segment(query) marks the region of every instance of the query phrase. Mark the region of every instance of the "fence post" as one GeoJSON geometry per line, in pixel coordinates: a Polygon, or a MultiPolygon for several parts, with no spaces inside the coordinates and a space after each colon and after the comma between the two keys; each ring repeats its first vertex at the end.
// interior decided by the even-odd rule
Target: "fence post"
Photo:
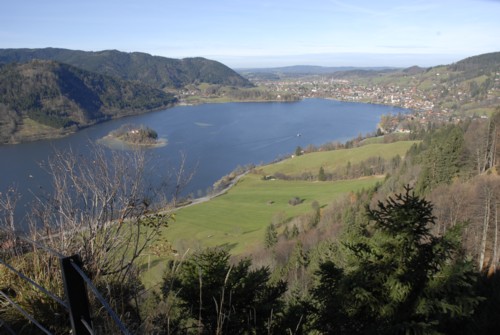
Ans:
{"type": "Polygon", "coordinates": [[[78,272],[73,267],[71,263],[74,263],[81,268],[82,263],[79,255],[74,255],[68,257],[60,258],[63,282],[65,292],[68,302],[71,324],[74,335],[88,335],[89,331],[85,324],[92,326],[90,315],[88,297],[85,282],[78,272]]]}

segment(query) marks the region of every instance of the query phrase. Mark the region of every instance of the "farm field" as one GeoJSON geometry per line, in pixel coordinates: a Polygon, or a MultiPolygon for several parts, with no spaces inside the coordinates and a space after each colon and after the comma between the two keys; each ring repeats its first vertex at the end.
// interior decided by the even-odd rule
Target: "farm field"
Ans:
{"type": "MultiPolygon", "coordinates": [[[[403,156],[416,141],[401,141],[389,144],[373,143],[355,148],[311,153],[258,168],[255,173],[250,173],[240,179],[237,184],[226,193],[207,202],[179,209],[175,214],[175,221],[170,223],[163,233],[163,237],[172,248],[177,251],[176,258],[181,258],[184,252],[209,247],[226,246],[233,255],[246,254],[263,247],[266,227],[272,222],[274,216],[279,214],[289,219],[302,214],[312,212],[312,202],[317,201],[321,208],[350,193],[372,187],[385,176],[375,176],[349,180],[331,181],[305,181],[263,180],[262,176],[279,172],[291,174],[299,174],[304,171],[317,172],[321,165],[326,169],[344,165],[348,162],[357,163],[374,156],[389,159],[397,155],[403,156]],[[297,196],[303,202],[295,206],[290,205],[288,201],[297,196]]],[[[143,278],[146,285],[160,282],[168,258],[160,258],[150,251],[143,261],[143,278]]]]}
{"type": "MultiPolygon", "coordinates": [[[[297,173],[307,170],[317,172],[320,166],[336,166],[345,164],[349,161],[355,163],[374,156],[390,158],[396,155],[403,155],[414,142],[406,141],[387,144],[370,144],[357,148],[311,153],[257,169],[258,173],[251,173],[241,178],[237,184],[226,193],[207,202],[179,209],[175,215],[175,222],[171,222],[162,234],[180,257],[187,249],[194,250],[207,247],[226,246],[233,255],[246,254],[263,246],[266,227],[272,222],[273,216],[279,213],[289,219],[312,211],[312,202],[317,201],[321,207],[349,193],[372,187],[385,176],[373,176],[350,180],[320,182],[316,181],[305,181],[263,180],[262,173],[269,174],[278,172],[297,173]],[[296,196],[303,202],[295,206],[290,205],[289,201],[296,196]]],[[[161,278],[166,261],[149,254],[146,265],[148,270],[144,275],[145,282],[158,282],[161,278]]]]}
{"type": "Polygon", "coordinates": [[[385,159],[389,159],[397,155],[402,157],[412,145],[419,142],[413,141],[399,141],[387,144],[381,143],[373,143],[353,148],[319,152],[315,152],[285,160],[280,162],[263,167],[262,171],[267,174],[271,175],[279,172],[286,174],[300,174],[305,172],[315,174],[317,174],[320,167],[324,168],[327,173],[335,168],[344,166],[349,162],[353,164],[359,163],[371,157],[380,157],[385,159]]]}
{"type": "MultiPolygon", "coordinates": [[[[273,216],[279,213],[284,213],[289,218],[312,211],[311,202],[316,201],[322,206],[349,193],[373,186],[377,181],[381,181],[383,177],[379,176],[358,179],[328,182],[287,181],[275,180],[263,181],[260,175],[250,174],[241,179],[235,187],[225,194],[207,202],[179,210],[175,215],[175,220],[164,230],[163,235],[178,253],[179,257],[188,249],[194,250],[207,247],[226,246],[233,255],[247,253],[263,247],[266,226],[270,224],[273,216]],[[298,197],[304,202],[294,207],[287,202],[294,197],[298,197]]],[[[148,263],[143,266],[148,269],[143,278],[145,283],[158,282],[161,278],[165,265],[164,261],[155,256],[148,256],[148,263]]]]}

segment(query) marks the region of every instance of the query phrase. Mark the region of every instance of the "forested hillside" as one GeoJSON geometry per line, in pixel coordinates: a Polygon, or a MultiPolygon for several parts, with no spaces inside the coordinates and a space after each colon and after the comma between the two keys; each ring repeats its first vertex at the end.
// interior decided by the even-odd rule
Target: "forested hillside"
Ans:
{"type": "Polygon", "coordinates": [[[168,107],[177,100],[173,95],[137,82],[127,81],[79,69],[75,67],[53,61],[45,61],[35,60],[27,63],[0,65],[0,143],[10,143],[41,138],[69,132],[109,119],[168,107]]]}
{"type": "Polygon", "coordinates": [[[52,60],[72,65],[85,70],[129,80],[139,81],[161,89],[168,88],[180,88],[189,84],[204,83],[241,87],[249,87],[253,86],[250,82],[226,66],[218,62],[199,57],[195,58],[175,59],[156,56],[138,52],[130,53],[121,52],[116,50],[109,50],[94,52],[52,48],[43,49],[0,49],[0,63],[25,62],[36,59],[52,60]]]}
{"type": "MultiPolygon", "coordinates": [[[[403,157],[398,156],[386,161],[379,156],[355,163],[350,160],[337,166],[335,170],[321,169],[322,180],[333,180],[353,178],[353,171],[357,171],[361,174],[354,174],[354,178],[379,174],[386,174],[385,180],[378,185],[375,190],[353,194],[344,202],[336,202],[322,209],[322,216],[319,226],[313,229],[304,229],[301,241],[302,246],[315,248],[317,242],[328,236],[330,231],[337,232],[333,227],[345,227],[351,224],[361,224],[365,219],[363,205],[373,205],[408,185],[412,187],[417,194],[432,201],[436,224],[433,231],[437,236],[457,225],[464,225],[462,241],[468,255],[472,257],[480,271],[489,270],[494,271],[500,264],[500,247],[497,209],[500,199],[500,177],[497,173],[500,169],[500,108],[491,118],[482,118],[470,119],[457,125],[453,124],[431,129],[419,134],[406,134],[409,138],[422,140],[413,145],[403,157]]],[[[301,177],[286,172],[289,164],[277,164],[265,170],[274,177],[288,179],[301,177]]],[[[283,244],[277,247],[282,252],[291,246],[284,237],[278,240],[283,244]]],[[[320,181],[320,174],[315,176],[310,172],[304,177],[320,181]]],[[[314,152],[302,158],[308,162],[314,160],[314,152]]],[[[355,150],[363,149],[363,142],[352,142],[348,145],[361,146],[355,150]]],[[[389,140],[389,136],[385,136],[385,140],[389,140]]],[[[322,152],[326,148],[319,148],[322,152]]]]}
{"type": "MultiPolygon", "coordinates": [[[[421,142],[413,145],[403,158],[395,157],[386,172],[386,179],[374,188],[360,192],[354,192],[321,208],[312,208],[310,212],[292,219],[269,223],[264,242],[268,247],[267,251],[254,253],[252,257],[259,264],[272,264],[277,278],[286,278],[291,292],[288,301],[298,303],[303,308],[295,317],[310,318],[302,325],[305,329],[312,324],[314,329],[330,334],[397,333],[404,328],[406,332],[452,334],[494,334],[498,328],[498,320],[493,316],[500,307],[499,282],[500,251],[498,213],[500,199],[500,108],[491,118],[474,118],[464,122],[431,129],[423,133],[406,135],[413,139],[421,138],[421,142]],[[440,301],[432,301],[439,296],[440,301]]],[[[337,168],[345,174],[318,173],[314,180],[319,183],[324,177],[347,178],[353,166],[349,161],[337,168]]],[[[376,160],[368,160],[363,163],[368,173],[376,173],[376,160]]],[[[285,169],[276,164],[274,175],[285,169]]]]}
{"type": "Polygon", "coordinates": [[[192,87],[200,84],[231,87],[235,90],[254,86],[249,81],[221,63],[199,57],[195,58],[175,59],[154,56],[144,53],[128,53],[111,50],[91,52],[51,48],[43,49],[0,49],[0,126],[1,132],[0,143],[14,143],[63,135],[76,129],[112,118],[163,108],[173,104],[176,100],[172,94],[166,93],[170,90],[176,93],[187,86],[192,87]]]}

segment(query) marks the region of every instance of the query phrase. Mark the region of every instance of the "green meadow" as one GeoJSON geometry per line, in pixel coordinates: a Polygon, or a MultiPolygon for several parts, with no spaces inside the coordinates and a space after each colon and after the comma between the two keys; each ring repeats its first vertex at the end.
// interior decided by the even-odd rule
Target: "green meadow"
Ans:
{"type": "Polygon", "coordinates": [[[305,172],[309,172],[313,174],[317,174],[320,167],[323,167],[326,172],[330,171],[338,167],[346,166],[347,163],[355,164],[372,157],[380,157],[385,159],[389,159],[397,155],[404,156],[406,152],[413,144],[418,142],[412,141],[401,141],[388,144],[380,143],[373,143],[350,149],[343,149],[321,152],[315,152],[285,160],[278,163],[263,167],[263,172],[269,175],[274,174],[278,172],[291,175],[299,174],[305,172]]]}
{"type": "Polygon", "coordinates": [[[224,245],[230,248],[233,254],[239,254],[262,244],[264,239],[264,231],[276,213],[284,213],[289,218],[308,212],[312,210],[311,203],[316,201],[322,206],[344,194],[374,185],[380,178],[373,177],[355,180],[328,182],[287,181],[277,180],[262,181],[259,175],[251,174],[241,179],[237,185],[227,193],[208,202],[180,210],[176,215],[176,222],[172,223],[166,230],[166,236],[176,249],[184,250],[188,247],[199,247],[224,245]],[[287,202],[294,197],[298,197],[304,202],[293,207],[287,202]]]}
{"type": "MultiPolygon", "coordinates": [[[[290,219],[301,214],[312,212],[312,202],[317,201],[322,207],[347,194],[374,186],[384,176],[374,176],[351,180],[331,181],[320,182],[316,181],[303,181],[263,180],[261,168],[266,175],[278,172],[293,173],[309,170],[317,173],[320,166],[333,167],[339,164],[345,165],[349,160],[353,163],[375,156],[390,158],[398,154],[402,156],[414,142],[406,141],[387,144],[370,144],[357,148],[311,153],[259,168],[259,173],[250,173],[240,179],[238,183],[226,193],[207,202],[179,209],[175,214],[175,220],[164,230],[163,235],[176,251],[181,254],[187,250],[194,250],[206,247],[225,246],[235,255],[247,253],[263,247],[266,227],[271,223],[274,216],[279,213],[290,219]],[[303,202],[295,206],[289,205],[289,200],[295,197],[300,198],[303,202]]],[[[143,265],[146,271],[144,278],[147,285],[160,280],[166,261],[148,254],[148,263],[143,265]]]]}

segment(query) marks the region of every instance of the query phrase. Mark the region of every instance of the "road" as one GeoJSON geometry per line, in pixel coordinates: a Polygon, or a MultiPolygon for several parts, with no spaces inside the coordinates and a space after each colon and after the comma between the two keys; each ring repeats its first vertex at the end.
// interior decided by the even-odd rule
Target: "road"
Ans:
{"type": "Polygon", "coordinates": [[[220,191],[203,197],[193,199],[193,200],[188,203],[184,205],[181,205],[172,210],[162,211],[162,213],[170,212],[174,212],[180,209],[199,204],[209,201],[228,192],[231,188],[237,184],[240,179],[249,173],[248,171],[245,172],[236,176],[227,187],[220,191]]]}

